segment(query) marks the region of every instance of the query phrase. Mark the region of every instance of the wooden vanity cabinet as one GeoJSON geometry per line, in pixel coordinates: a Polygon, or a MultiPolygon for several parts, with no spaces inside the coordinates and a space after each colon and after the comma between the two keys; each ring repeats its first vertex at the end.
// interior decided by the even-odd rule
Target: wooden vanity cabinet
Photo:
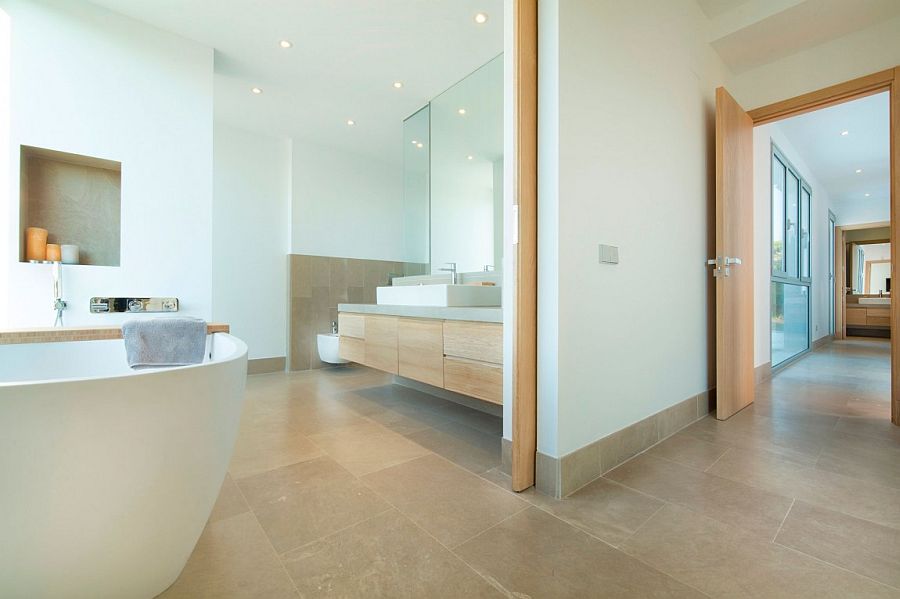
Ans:
{"type": "Polygon", "coordinates": [[[411,318],[400,318],[398,328],[398,341],[399,375],[408,378],[438,387],[444,387],[443,340],[443,329],[441,320],[423,320],[411,318]]]}
{"type": "Polygon", "coordinates": [[[365,357],[364,364],[373,368],[394,374],[398,374],[398,316],[365,315],[365,357]]]}
{"type": "Polygon", "coordinates": [[[339,317],[339,350],[342,358],[380,370],[497,404],[503,404],[503,351],[502,324],[479,322],[443,320],[369,314],[341,313],[339,317]]]}

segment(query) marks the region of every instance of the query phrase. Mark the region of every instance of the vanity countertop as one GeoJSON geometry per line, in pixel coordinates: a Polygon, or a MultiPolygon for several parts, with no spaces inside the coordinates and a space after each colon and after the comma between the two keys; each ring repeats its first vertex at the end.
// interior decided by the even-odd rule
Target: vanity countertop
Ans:
{"type": "MultiPolygon", "coordinates": [[[[22,329],[0,330],[0,345],[30,343],[46,343],[103,340],[118,339],[122,338],[121,326],[112,325],[106,326],[54,327],[22,329]]],[[[219,332],[229,333],[230,329],[229,325],[218,323],[208,323],[207,328],[209,334],[219,332]]]]}
{"type": "Polygon", "coordinates": [[[386,315],[417,318],[499,323],[503,323],[502,307],[448,307],[426,306],[406,306],[367,304],[342,304],[338,304],[338,311],[343,312],[386,315]]]}

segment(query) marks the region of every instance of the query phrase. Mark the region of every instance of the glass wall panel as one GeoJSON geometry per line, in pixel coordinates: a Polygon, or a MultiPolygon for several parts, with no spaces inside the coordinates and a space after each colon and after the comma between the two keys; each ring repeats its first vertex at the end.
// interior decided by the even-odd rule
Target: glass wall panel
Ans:
{"type": "Polygon", "coordinates": [[[788,169],[787,180],[786,201],[785,265],[785,270],[788,277],[798,277],[798,268],[799,264],[798,255],[799,246],[798,242],[799,236],[799,202],[800,182],[798,177],[788,169]]]}
{"type": "Polygon", "coordinates": [[[802,188],[801,192],[800,217],[800,258],[801,278],[810,278],[810,209],[811,200],[810,195],[807,189],[802,188]]]}
{"type": "Polygon", "coordinates": [[[772,302],[771,328],[772,366],[777,365],[809,348],[809,287],[804,285],[795,285],[773,281],[771,286],[772,302]]]}
{"type": "Polygon", "coordinates": [[[430,107],[426,106],[408,118],[403,123],[403,202],[402,225],[405,259],[410,262],[426,263],[430,261],[429,249],[430,245],[429,234],[430,201],[429,178],[430,126],[430,107]]]}
{"type": "Polygon", "coordinates": [[[784,272],[784,191],[786,171],[786,167],[778,158],[773,155],[772,165],[772,273],[784,272]]]}

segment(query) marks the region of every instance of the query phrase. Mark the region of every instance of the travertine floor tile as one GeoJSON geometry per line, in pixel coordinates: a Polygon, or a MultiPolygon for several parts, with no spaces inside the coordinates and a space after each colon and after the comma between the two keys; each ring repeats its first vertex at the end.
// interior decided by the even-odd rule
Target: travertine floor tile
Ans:
{"type": "Polygon", "coordinates": [[[613,545],[617,545],[629,537],[658,510],[662,507],[663,502],[603,478],[587,485],[568,497],[560,500],[548,497],[532,489],[522,494],[529,502],[613,545]]]}
{"type": "Polygon", "coordinates": [[[390,598],[473,598],[505,596],[449,551],[395,510],[391,510],[326,538],[288,553],[283,557],[286,568],[303,597],[390,598]]]}
{"type": "Polygon", "coordinates": [[[358,481],[354,480],[349,482],[341,482],[312,487],[298,492],[289,494],[253,507],[254,512],[276,551],[283,553],[360,522],[384,511],[390,506],[358,481]]]}
{"type": "Polygon", "coordinates": [[[708,472],[738,481],[788,497],[795,498],[817,505],[890,526],[900,528],[900,490],[845,476],[817,468],[800,466],[770,454],[735,450],[725,454],[708,472]]]}
{"type": "Polygon", "coordinates": [[[392,466],[429,453],[429,451],[405,437],[373,422],[369,422],[364,424],[342,428],[329,432],[313,435],[309,438],[336,461],[356,476],[360,476],[392,466]]]}
{"type": "Polygon", "coordinates": [[[429,455],[363,477],[363,482],[401,511],[405,515],[448,547],[453,547],[528,506],[525,501],[466,471],[437,456],[429,455]]]}
{"type": "Polygon", "coordinates": [[[249,511],[249,508],[238,487],[230,475],[226,474],[220,492],[209,519],[210,523],[249,511]]]}
{"type": "Polygon", "coordinates": [[[678,433],[673,435],[647,451],[648,455],[669,460],[699,470],[705,470],[726,452],[730,447],[707,442],[687,434],[678,433]]]}
{"type": "Polygon", "coordinates": [[[700,593],[558,519],[533,507],[506,520],[459,547],[456,551],[466,562],[487,577],[497,581],[517,597],[577,598],[596,597],[703,597],[700,593]]]}
{"type": "Polygon", "coordinates": [[[160,595],[160,599],[268,599],[297,598],[296,590],[252,513],[248,512],[208,524],[186,566],[177,580],[167,591],[160,595]]]}
{"type": "Polygon", "coordinates": [[[775,541],[781,544],[900,589],[900,529],[888,527],[808,504],[799,500],[794,504],[775,541]]]}
{"type": "Polygon", "coordinates": [[[457,422],[449,421],[432,428],[409,435],[410,439],[429,450],[440,455],[466,469],[478,474],[500,465],[501,459],[501,435],[491,435],[457,422]]]}
{"type": "Polygon", "coordinates": [[[769,542],[760,540],[735,528],[674,505],[667,505],[622,546],[624,551],[712,597],[803,598],[840,598],[897,597],[896,591],[878,583],[769,542]]]}
{"type": "Polygon", "coordinates": [[[788,511],[792,501],[786,497],[646,455],[641,455],[607,473],[605,477],[642,492],[664,500],[682,505],[719,521],[734,525],[761,538],[772,539],[788,511]]]}

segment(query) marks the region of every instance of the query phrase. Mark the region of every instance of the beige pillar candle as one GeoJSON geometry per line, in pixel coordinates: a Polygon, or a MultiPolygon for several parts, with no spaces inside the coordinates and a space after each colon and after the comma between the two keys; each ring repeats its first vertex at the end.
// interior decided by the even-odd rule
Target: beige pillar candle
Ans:
{"type": "Polygon", "coordinates": [[[46,260],[54,262],[58,262],[61,261],[61,249],[59,244],[52,244],[48,243],[46,246],[46,260]]]}
{"type": "Polygon", "coordinates": [[[30,227],[26,229],[26,260],[30,261],[34,260],[38,261],[42,261],[46,260],[46,255],[48,231],[45,229],[34,227],[30,227]]]}

